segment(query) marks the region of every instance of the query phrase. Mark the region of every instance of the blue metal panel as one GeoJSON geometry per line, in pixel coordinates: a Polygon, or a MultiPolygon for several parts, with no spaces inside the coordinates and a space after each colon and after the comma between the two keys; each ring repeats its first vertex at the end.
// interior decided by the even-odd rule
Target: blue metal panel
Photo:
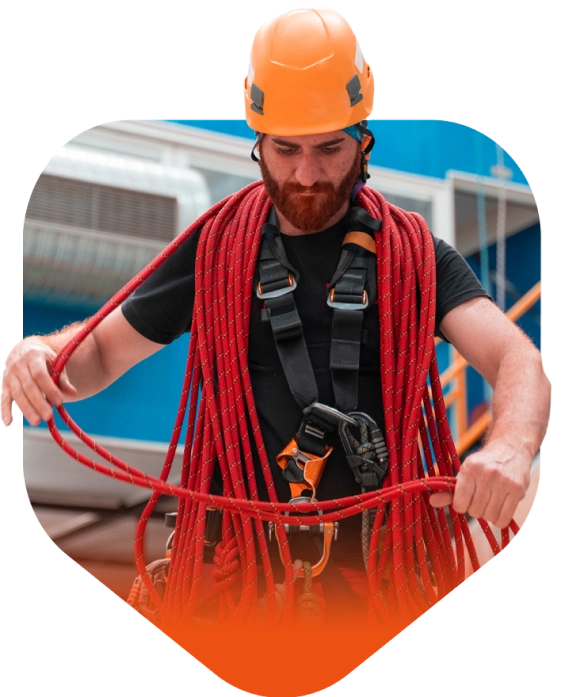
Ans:
{"type": "MultiPolygon", "coordinates": [[[[89,434],[163,442],[169,442],[176,416],[185,368],[188,345],[188,335],[186,335],[136,366],[102,393],[83,401],[67,405],[70,416],[89,434]]],[[[84,320],[88,313],[75,310],[24,303],[24,335],[49,333],[71,322],[84,320]]]]}
{"type": "MultiPolygon", "coordinates": [[[[445,178],[447,171],[451,169],[484,176],[490,176],[490,167],[497,164],[496,144],[491,139],[471,128],[456,123],[444,121],[431,121],[369,120],[369,126],[376,137],[376,144],[371,157],[372,164],[409,173],[441,178],[445,178]]],[[[173,122],[244,138],[254,139],[254,133],[247,125],[245,121],[225,120],[206,121],[202,120],[181,120],[173,122]]],[[[505,154],[505,166],[512,170],[512,183],[527,184],[527,180],[518,166],[509,155],[505,154]]]]}
{"type": "Polygon", "coordinates": [[[245,120],[170,120],[170,122],[225,134],[255,140],[255,132],[249,128],[245,120]]]}

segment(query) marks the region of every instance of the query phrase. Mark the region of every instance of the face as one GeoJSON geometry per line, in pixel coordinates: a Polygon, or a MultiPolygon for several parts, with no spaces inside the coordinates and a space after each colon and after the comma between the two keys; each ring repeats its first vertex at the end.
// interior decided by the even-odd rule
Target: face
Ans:
{"type": "Polygon", "coordinates": [[[341,130],[332,133],[303,136],[289,136],[281,137],[265,135],[260,144],[260,166],[266,190],[279,214],[298,232],[317,232],[338,221],[346,213],[351,192],[360,172],[360,144],[341,130]]]}

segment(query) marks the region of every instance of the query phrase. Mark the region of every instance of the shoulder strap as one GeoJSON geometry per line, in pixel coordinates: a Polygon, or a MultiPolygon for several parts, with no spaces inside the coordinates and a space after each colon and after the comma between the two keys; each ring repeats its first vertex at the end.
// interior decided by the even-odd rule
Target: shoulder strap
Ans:
{"type": "Polygon", "coordinates": [[[291,266],[286,257],[278,229],[267,222],[262,229],[262,240],[257,263],[258,279],[256,285],[256,294],[265,304],[267,315],[270,321],[277,349],[290,390],[302,409],[318,399],[318,389],[305,341],[302,323],[297,310],[293,294],[299,279],[298,273],[291,266]]]}
{"type": "Polygon", "coordinates": [[[361,345],[363,341],[363,311],[372,306],[376,298],[376,246],[373,233],[380,230],[381,222],[372,218],[367,212],[359,208],[352,208],[348,221],[349,230],[343,240],[340,260],[328,290],[328,305],[334,309],[332,328],[330,363],[336,406],[339,410],[347,413],[357,408],[358,398],[358,381],[361,345]]]}
{"type": "Polygon", "coordinates": [[[271,325],[277,349],[290,390],[305,414],[298,433],[298,444],[302,450],[320,455],[325,452],[327,433],[340,424],[336,414],[353,410],[357,407],[358,377],[362,328],[363,310],[373,304],[376,295],[375,244],[372,231],[380,229],[380,223],[362,209],[353,208],[349,216],[349,231],[343,240],[341,256],[328,290],[328,303],[334,310],[332,329],[330,366],[337,409],[331,409],[330,420],[323,406],[318,404],[318,388],[304,337],[303,326],[297,310],[293,294],[299,280],[298,274],[288,261],[279,231],[272,215],[263,227],[261,244],[257,265],[256,294],[264,302],[267,316],[271,325]]]}

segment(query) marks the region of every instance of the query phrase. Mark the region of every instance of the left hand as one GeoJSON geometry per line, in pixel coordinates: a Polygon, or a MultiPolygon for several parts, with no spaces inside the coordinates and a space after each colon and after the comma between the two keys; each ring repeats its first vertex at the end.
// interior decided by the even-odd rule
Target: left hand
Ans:
{"type": "Polygon", "coordinates": [[[430,502],[435,507],[452,506],[457,513],[467,513],[474,518],[482,518],[501,529],[508,527],[519,503],[525,497],[530,481],[531,453],[520,450],[514,445],[501,439],[497,439],[489,442],[483,449],[467,457],[464,461],[458,474],[454,493],[440,492],[431,495],[430,502]]]}

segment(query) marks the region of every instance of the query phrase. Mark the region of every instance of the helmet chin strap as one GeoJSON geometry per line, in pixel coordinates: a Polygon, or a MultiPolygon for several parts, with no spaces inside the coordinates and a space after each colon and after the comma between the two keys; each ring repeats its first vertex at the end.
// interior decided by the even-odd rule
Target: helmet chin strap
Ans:
{"type": "Polygon", "coordinates": [[[350,200],[353,205],[357,196],[357,195],[361,189],[365,186],[365,182],[364,182],[360,179],[358,179],[353,188],[351,194],[350,200]]]}
{"type": "Polygon", "coordinates": [[[372,132],[367,127],[367,121],[365,120],[357,124],[357,128],[362,137],[361,144],[362,144],[360,165],[361,167],[360,176],[352,190],[351,197],[351,202],[354,203],[358,193],[365,185],[370,175],[368,171],[368,164],[371,150],[372,150],[375,144],[375,138],[372,132]]]}
{"type": "Polygon", "coordinates": [[[255,151],[258,146],[262,140],[265,134],[260,132],[256,132],[256,140],[254,144],[250,154],[251,158],[254,162],[259,162],[259,159],[255,153],[255,151]]]}
{"type": "Polygon", "coordinates": [[[368,172],[368,165],[370,154],[375,144],[375,138],[372,132],[368,129],[366,120],[362,120],[357,126],[363,138],[362,142],[361,159],[361,173],[360,180],[364,185],[370,176],[368,172]]]}

